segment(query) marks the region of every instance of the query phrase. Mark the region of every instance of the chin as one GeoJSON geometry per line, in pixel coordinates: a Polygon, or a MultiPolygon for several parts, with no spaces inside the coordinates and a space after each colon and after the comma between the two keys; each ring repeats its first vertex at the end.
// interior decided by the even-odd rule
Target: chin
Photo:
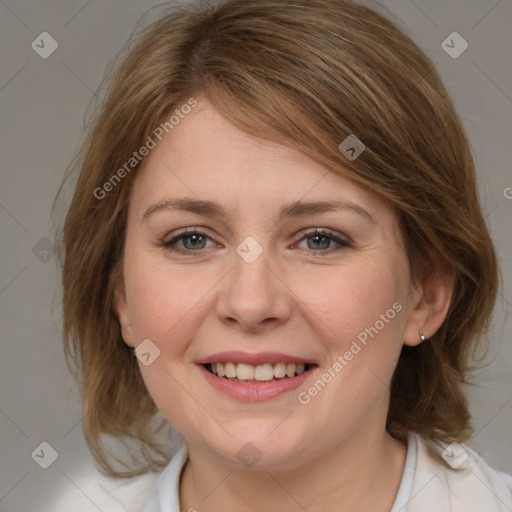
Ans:
{"type": "Polygon", "coordinates": [[[307,438],[296,429],[285,428],[283,424],[290,420],[286,419],[283,423],[283,417],[276,420],[260,422],[259,426],[251,425],[249,421],[238,424],[235,430],[233,423],[227,429],[233,437],[227,435],[220,439],[207,439],[203,441],[214,454],[232,464],[239,466],[244,466],[250,469],[260,470],[264,471],[288,468],[294,466],[307,445],[307,438]]]}

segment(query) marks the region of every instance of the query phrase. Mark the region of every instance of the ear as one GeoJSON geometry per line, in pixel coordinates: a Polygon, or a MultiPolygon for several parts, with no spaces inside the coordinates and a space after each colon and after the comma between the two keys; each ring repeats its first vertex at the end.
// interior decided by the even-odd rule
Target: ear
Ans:
{"type": "Polygon", "coordinates": [[[419,345],[422,341],[419,333],[420,329],[426,338],[432,337],[439,329],[442,325],[448,313],[452,298],[455,280],[455,274],[452,270],[443,269],[442,271],[438,270],[429,273],[416,287],[412,293],[412,310],[404,334],[404,345],[413,346],[419,345]]]}
{"type": "Polygon", "coordinates": [[[117,277],[116,281],[113,288],[113,308],[118,319],[120,325],[122,337],[126,344],[132,348],[135,348],[133,337],[133,332],[131,322],[131,317],[127,302],[123,277],[122,275],[117,277]]]}

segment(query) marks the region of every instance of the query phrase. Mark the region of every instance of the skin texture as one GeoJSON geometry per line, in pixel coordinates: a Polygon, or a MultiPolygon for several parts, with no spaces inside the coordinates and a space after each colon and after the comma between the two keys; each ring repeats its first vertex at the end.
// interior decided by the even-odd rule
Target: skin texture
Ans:
{"type": "Polygon", "coordinates": [[[432,276],[421,283],[410,283],[408,264],[393,211],[375,195],[331,171],[290,147],[257,139],[237,129],[203,100],[148,156],[135,182],[130,202],[124,258],[124,280],[115,292],[115,305],[125,342],[132,348],[148,338],[160,349],[160,355],[149,367],[138,362],[146,386],[164,416],[186,437],[190,458],[182,474],[180,489],[181,510],[250,510],[254,502],[266,510],[315,510],[390,511],[400,483],[407,448],[385,432],[390,382],[402,345],[420,343],[419,330],[430,336],[442,325],[451,299],[451,279],[432,276]],[[249,352],[281,352],[314,361],[318,365],[300,388],[263,402],[242,401],[221,394],[206,381],[195,361],[219,352],[234,350],[249,352]],[[403,307],[306,406],[297,401],[298,392],[306,390],[348,349],[360,333],[377,322],[396,302],[403,307]],[[362,207],[375,221],[348,209],[278,220],[282,205],[298,201],[342,200],[362,207]],[[160,208],[143,219],[144,212],[159,201],[181,197],[213,201],[224,207],[229,216],[222,218],[160,208]],[[248,264],[235,250],[250,235],[264,250],[254,262],[248,264]],[[261,457],[255,466],[247,468],[236,455],[246,443],[253,443],[261,457]],[[162,246],[187,228],[201,228],[207,239],[182,238],[167,248],[162,246]],[[346,247],[310,232],[319,227],[351,245],[346,247]]]}

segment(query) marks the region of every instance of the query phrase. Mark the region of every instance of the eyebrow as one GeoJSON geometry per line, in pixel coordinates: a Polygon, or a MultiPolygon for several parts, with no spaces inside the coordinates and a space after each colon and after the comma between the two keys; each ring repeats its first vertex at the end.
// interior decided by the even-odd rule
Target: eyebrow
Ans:
{"type": "MultiPolygon", "coordinates": [[[[297,201],[284,205],[280,212],[278,221],[294,217],[304,217],[317,214],[335,211],[346,211],[355,213],[372,223],[377,223],[376,218],[366,210],[357,204],[340,200],[332,200],[330,201],[313,201],[309,202],[297,201]]],[[[159,201],[148,208],[142,216],[142,220],[146,219],[154,213],[160,211],[167,211],[176,210],[185,211],[201,215],[220,218],[230,222],[234,219],[234,216],[230,215],[217,203],[211,201],[201,200],[193,198],[170,198],[159,201]]]]}

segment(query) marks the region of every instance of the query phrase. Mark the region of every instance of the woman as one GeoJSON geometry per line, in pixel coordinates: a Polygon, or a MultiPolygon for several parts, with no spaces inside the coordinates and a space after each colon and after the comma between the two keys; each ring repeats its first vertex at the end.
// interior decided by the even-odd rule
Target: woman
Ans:
{"type": "Polygon", "coordinates": [[[492,469],[465,444],[471,434],[468,404],[463,389],[493,308],[498,283],[496,257],[478,200],[473,163],[466,136],[441,80],[426,55],[387,18],[349,1],[228,0],[211,6],[190,5],[174,10],[149,27],[121,65],[87,141],[63,234],[64,333],[66,352],[78,370],[83,388],[85,437],[103,471],[113,476],[131,476],[166,466],[146,499],[144,511],[286,510],[331,511],[503,511],[512,509],[512,478],[492,469]],[[115,470],[101,436],[138,440],[147,465],[126,464],[128,471],[115,470]],[[151,422],[159,411],[187,442],[170,462],[168,450],[157,444],[151,422]]]}

